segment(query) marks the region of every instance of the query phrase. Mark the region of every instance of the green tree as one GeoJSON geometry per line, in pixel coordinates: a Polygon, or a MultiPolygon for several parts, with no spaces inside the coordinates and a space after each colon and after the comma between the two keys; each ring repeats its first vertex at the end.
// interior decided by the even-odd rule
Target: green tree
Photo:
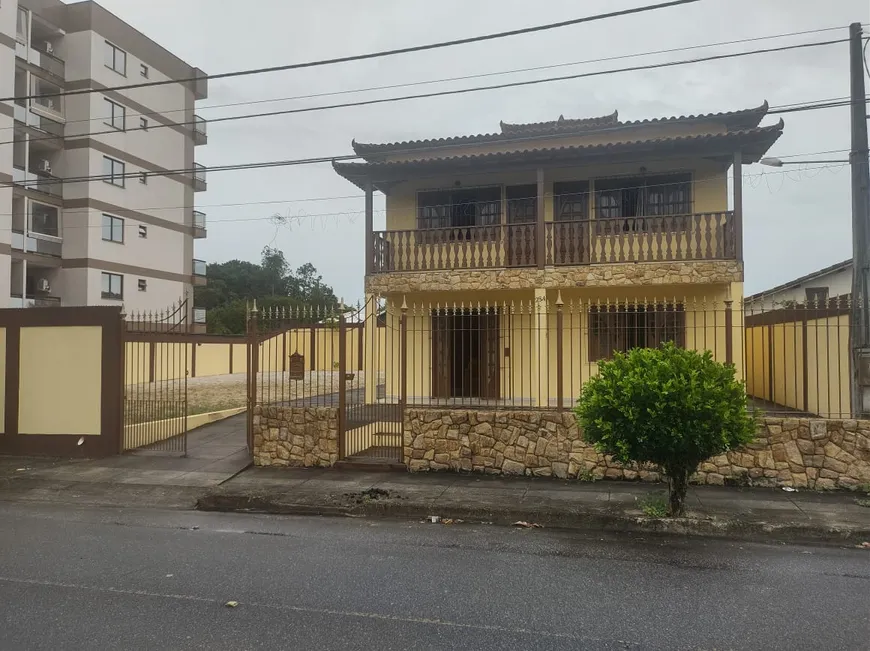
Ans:
{"type": "Polygon", "coordinates": [[[238,260],[208,265],[208,285],[194,288],[195,306],[208,309],[207,322],[208,332],[215,334],[244,334],[246,325],[245,309],[248,303],[256,299],[260,308],[281,307],[291,309],[306,307],[319,308],[321,312],[336,309],[338,301],[332,288],[324,283],[314,266],[307,263],[292,271],[282,251],[271,247],[264,247],[260,264],[238,260]]]}
{"type": "Polygon", "coordinates": [[[623,463],[653,463],[660,467],[669,480],[669,513],[673,516],[683,515],[689,478],[703,460],[753,441],[756,427],[755,418],[747,409],[747,399],[743,384],[735,379],[735,367],[714,361],[710,352],[700,353],[679,348],[671,342],[654,349],[635,348],[627,353],[616,353],[611,361],[600,362],[598,375],[590,379],[583,388],[575,411],[584,439],[594,444],[597,449],[623,463]]]}

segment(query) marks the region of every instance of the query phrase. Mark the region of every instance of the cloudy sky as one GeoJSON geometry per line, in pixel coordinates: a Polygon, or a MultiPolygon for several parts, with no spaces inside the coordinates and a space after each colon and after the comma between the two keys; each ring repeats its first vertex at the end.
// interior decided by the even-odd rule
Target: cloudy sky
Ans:
{"type": "MultiPolygon", "coordinates": [[[[208,118],[484,84],[542,77],[793,43],[846,37],[850,21],[870,22],[870,2],[864,0],[702,0],[696,4],[488,42],[369,61],[214,81],[198,112],[208,118]],[[581,63],[593,59],[829,27],[843,27],[838,31],[615,62],[581,63]],[[472,80],[304,99],[300,96],[576,62],[575,66],[472,80]],[[285,98],[276,102],[213,107],[285,98]]],[[[772,106],[846,96],[849,92],[847,43],[825,47],[472,94],[210,125],[208,146],[197,149],[198,161],[206,166],[349,154],[351,141],[376,142],[497,131],[499,120],[518,122],[601,115],[617,109],[622,120],[753,107],[767,99],[772,106]]],[[[214,73],[341,56],[476,35],[648,4],[648,0],[429,0],[250,0],[241,3],[212,0],[100,0],[101,4],[191,64],[214,73]]],[[[208,240],[197,242],[197,256],[216,263],[233,258],[257,260],[264,245],[279,246],[294,266],[310,261],[348,302],[362,295],[363,257],[362,198],[357,188],[333,173],[329,164],[214,173],[197,201],[209,218],[208,240]],[[269,218],[276,213],[291,219],[279,227],[269,218]]],[[[840,166],[811,171],[795,166],[780,170],[756,165],[745,168],[745,221],[746,293],[753,293],[851,256],[849,168],[840,166]]],[[[785,115],[785,132],[770,154],[801,159],[846,158],[847,152],[818,155],[808,153],[849,148],[848,107],[785,115]]],[[[375,228],[383,227],[383,212],[376,214],[375,228]]],[[[383,197],[376,198],[376,209],[383,209],[383,197]]]]}

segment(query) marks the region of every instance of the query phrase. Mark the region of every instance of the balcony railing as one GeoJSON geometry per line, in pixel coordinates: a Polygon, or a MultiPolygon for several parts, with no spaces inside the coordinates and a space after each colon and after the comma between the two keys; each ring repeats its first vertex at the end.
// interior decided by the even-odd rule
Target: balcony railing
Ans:
{"type": "Polygon", "coordinates": [[[38,96],[33,98],[33,104],[50,111],[58,115],[63,115],[62,102],[60,96],[38,96]]]}
{"type": "Polygon", "coordinates": [[[10,296],[10,307],[17,308],[52,307],[60,307],[62,303],[60,297],[45,296],[37,298],[33,297],[22,298],[21,294],[14,294],[10,296]]]}
{"type": "Polygon", "coordinates": [[[195,228],[202,229],[206,229],[206,214],[200,211],[193,210],[193,224],[195,228]]]}
{"type": "Polygon", "coordinates": [[[62,257],[62,239],[49,236],[38,236],[36,237],[29,235],[25,238],[23,232],[17,231],[13,231],[11,245],[14,250],[19,250],[29,253],[33,253],[55,257],[62,257]]]}
{"type": "Polygon", "coordinates": [[[193,262],[193,276],[206,277],[207,275],[207,264],[205,261],[194,259],[193,262]]]}
{"type": "MultiPolygon", "coordinates": [[[[618,263],[735,259],[736,255],[733,212],[721,212],[685,215],[640,217],[544,223],[545,253],[544,265],[549,266],[618,263]]],[[[373,238],[373,273],[458,269],[481,269],[538,266],[537,223],[376,232],[373,238]]]]}
{"type": "Polygon", "coordinates": [[[41,173],[28,172],[18,167],[13,167],[13,183],[18,184],[27,189],[47,194],[54,197],[63,198],[63,183],[61,179],[41,173]]]}
{"type": "Polygon", "coordinates": [[[202,191],[206,189],[207,182],[206,181],[206,176],[207,168],[201,164],[195,163],[192,176],[193,180],[193,186],[195,191],[202,191]]]}
{"type": "Polygon", "coordinates": [[[207,144],[207,121],[199,115],[193,115],[193,122],[194,140],[196,145],[207,144]]]}
{"type": "Polygon", "coordinates": [[[29,52],[29,62],[62,79],[65,77],[65,64],[63,60],[51,53],[32,47],[29,52]]]}
{"type": "Polygon", "coordinates": [[[204,308],[194,308],[193,313],[193,320],[194,324],[206,324],[207,310],[204,308]]]}

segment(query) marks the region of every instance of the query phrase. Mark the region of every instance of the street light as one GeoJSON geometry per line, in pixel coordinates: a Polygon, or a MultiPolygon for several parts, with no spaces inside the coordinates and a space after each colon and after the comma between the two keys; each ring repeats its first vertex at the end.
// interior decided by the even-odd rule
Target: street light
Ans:
{"type": "Polygon", "coordinates": [[[766,157],[759,160],[760,164],[773,167],[781,167],[785,165],[812,164],[822,163],[827,164],[847,164],[851,161],[845,159],[837,160],[812,160],[784,161],[778,158],[772,157],[766,157]]]}

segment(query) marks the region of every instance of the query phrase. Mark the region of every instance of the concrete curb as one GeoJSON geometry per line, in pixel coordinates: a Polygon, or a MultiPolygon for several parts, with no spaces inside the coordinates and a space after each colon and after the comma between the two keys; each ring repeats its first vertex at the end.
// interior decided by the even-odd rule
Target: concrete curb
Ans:
{"type": "Polygon", "coordinates": [[[753,520],[686,518],[661,519],[603,510],[573,510],[506,508],[479,508],[448,504],[434,504],[392,499],[376,500],[358,505],[312,504],[281,501],[274,496],[258,493],[211,493],[197,499],[196,509],[204,511],[261,513],[280,515],[303,515],[342,516],[421,520],[430,515],[438,515],[442,518],[460,519],[468,523],[489,523],[508,526],[518,521],[534,522],[550,528],[591,531],[650,533],[721,538],[763,542],[818,543],[853,545],[870,539],[870,524],[865,527],[846,525],[831,526],[798,522],[773,523],[753,520]]]}

